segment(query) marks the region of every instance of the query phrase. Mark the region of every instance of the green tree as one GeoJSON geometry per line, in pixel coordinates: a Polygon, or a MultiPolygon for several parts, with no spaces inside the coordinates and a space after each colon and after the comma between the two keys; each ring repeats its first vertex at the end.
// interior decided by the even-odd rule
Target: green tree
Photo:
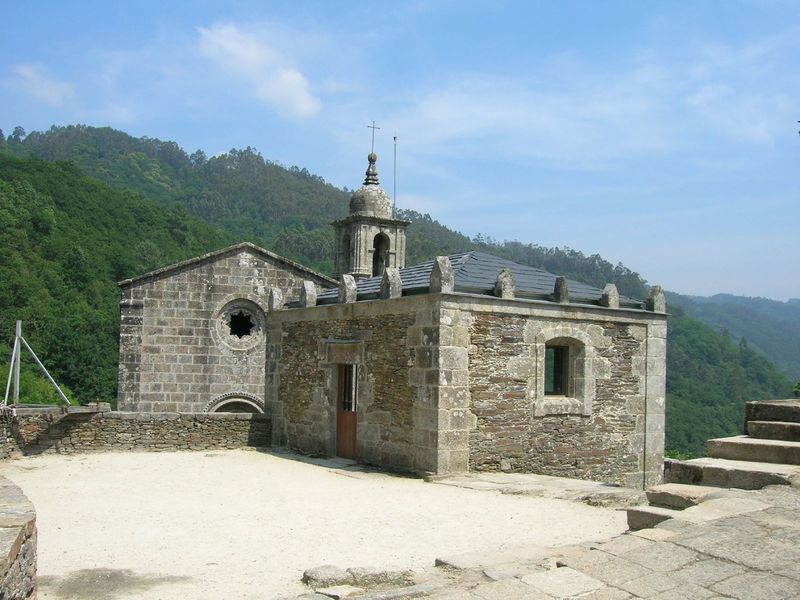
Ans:
{"type": "Polygon", "coordinates": [[[793,389],[794,396],[800,398],[800,381],[798,381],[795,385],[793,389]]]}
{"type": "Polygon", "coordinates": [[[13,130],[11,137],[13,141],[20,143],[26,136],[26,132],[24,128],[20,126],[16,126],[13,130]]]}

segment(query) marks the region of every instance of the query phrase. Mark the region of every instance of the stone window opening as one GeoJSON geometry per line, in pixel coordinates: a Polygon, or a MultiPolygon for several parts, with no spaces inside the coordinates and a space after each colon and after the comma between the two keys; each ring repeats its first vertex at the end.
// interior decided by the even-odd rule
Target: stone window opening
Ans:
{"type": "Polygon", "coordinates": [[[264,345],[264,332],[266,320],[264,311],[258,304],[246,298],[235,298],[225,304],[215,312],[212,324],[212,335],[217,342],[235,351],[247,351],[264,345]]]}
{"type": "Polygon", "coordinates": [[[380,233],[375,236],[373,243],[373,261],[372,276],[381,276],[389,265],[389,253],[390,241],[387,235],[383,233],[380,233]]]}
{"type": "Polygon", "coordinates": [[[537,353],[539,357],[537,370],[540,375],[536,379],[536,385],[534,412],[534,416],[561,415],[591,415],[594,387],[590,355],[591,349],[587,347],[586,342],[571,336],[559,336],[544,340],[537,353]]]}
{"type": "Polygon", "coordinates": [[[252,316],[240,309],[239,311],[230,315],[229,325],[230,329],[230,335],[238,337],[240,339],[246,336],[250,336],[255,326],[252,319],[252,316]]]}
{"type": "Polygon", "coordinates": [[[569,370],[570,362],[569,358],[570,352],[569,346],[555,345],[547,344],[545,350],[545,386],[544,391],[545,395],[565,396],[569,395],[569,370]]]}
{"type": "Polygon", "coordinates": [[[358,365],[354,364],[348,364],[346,365],[341,365],[342,389],[342,410],[349,412],[356,412],[358,401],[358,365]]]}

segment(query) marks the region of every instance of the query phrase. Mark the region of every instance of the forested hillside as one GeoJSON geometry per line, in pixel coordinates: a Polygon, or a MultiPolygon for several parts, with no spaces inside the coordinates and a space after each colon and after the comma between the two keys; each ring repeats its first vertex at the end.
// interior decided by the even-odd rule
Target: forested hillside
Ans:
{"type": "MultiPolygon", "coordinates": [[[[323,272],[330,272],[333,267],[333,230],[329,223],[346,215],[350,195],[348,191],[336,188],[303,168],[282,166],[266,160],[255,149],[234,150],[208,159],[201,150],[188,154],[174,143],[150,138],[134,138],[115,129],[78,126],[54,127],[43,133],[18,131],[6,140],[5,151],[20,155],[30,154],[49,161],[72,160],[88,174],[114,187],[137,192],[162,205],[179,205],[209,223],[220,227],[238,239],[251,241],[323,272]]],[[[473,240],[444,226],[426,215],[401,209],[398,215],[415,223],[408,231],[407,264],[425,261],[437,254],[450,254],[473,249],[479,249],[601,287],[613,281],[624,295],[642,298],[646,293],[645,282],[640,276],[621,265],[614,266],[597,255],[587,256],[569,248],[547,248],[515,241],[502,243],[482,238],[473,240]]],[[[360,185],[366,163],[353,168],[353,186],[360,185]]]]}
{"type": "Polygon", "coordinates": [[[671,293],[667,295],[670,304],[682,307],[687,314],[702,321],[727,334],[736,340],[745,340],[748,345],[768,358],[786,375],[793,381],[800,381],[800,299],[794,299],[784,302],[760,298],[741,297],[728,294],[719,294],[709,297],[685,296],[671,293]]]}
{"type": "MultiPolygon", "coordinates": [[[[19,130],[0,143],[0,239],[4,253],[0,268],[0,356],[8,356],[14,319],[23,319],[28,338],[79,401],[115,398],[118,316],[116,281],[235,242],[248,240],[325,272],[332,268],[332,221],[346,214],[349,192],[335,188],[303,169],[285,167],[267,161],[254,149],[236,150],[208,159],[200,151],[189,155],[172,142],[135,138],[111,129],[73,126],[27,135],[19,130]]],[[[677,310],[670,318],[668,361],[668,448],[702,454],[706,436],[739,432],[744,400],[788,396],[792,386],[767,360],[677,310]]],[[[472,240],[417,212],[401,211],[400,216],[413,221],[408,233],[409,264],[463,250],[479,249],[602,287],[611,280],[628,296],[643,297],[647,290],[644,278],[625,267],[566,248],[550,249],[514,241],[501,243],[482,238],[472,240]]],[[[49,393],[29,369],[28,380],[37,400],[45,399],[49,393]]]]}
{"type": "MultiPolygon", "coordinates": [[[[66,385],[80,402],[114,399],[116,386],[119,292],[115,281],[228,244],[232,238],[220,230],[211,228],[179,207],[166,210],[133,193],[116,190],[86,176],[72,163],[50,163],[31,158],[19,159],[0,153],[0,324],[0,359],[5,377],[16,318],[23,321],[24,336],[60,382],[66,385]]],[[[32,362],[24,354],[26,399],[31,402],[54,401],[56,396],[38,375],[32,362]]]]}
{"type": "Polygon", "coordinates": [[[758,399],[790,397],[791,388],[789,381],[775,366],[743,342],[737,343],[728,336],[692,318],[680,307],[672,306],[668,322],[667,409],[667,442],[670,450],[700,454],[705,454],[705,442],[708,438],[743,433],[744,402],[758,399]]]}

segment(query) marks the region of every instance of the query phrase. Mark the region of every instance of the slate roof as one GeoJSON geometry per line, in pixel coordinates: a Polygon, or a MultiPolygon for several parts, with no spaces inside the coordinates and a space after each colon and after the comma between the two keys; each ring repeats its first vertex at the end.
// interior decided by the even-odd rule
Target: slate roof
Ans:
{"type": "MultiPolygon", "coordinates": [[[[464,293],[492,295],[497,277],[501,269],[506,268],[513,273],[516,289],[515,294],[516,298],[552,301],[556,276],[546,271],[477,251],[453,254],[449,258],[454,270],[455,280],[454,291],[464,293]]],[[[433,261],[400,269],[400,274],[403,284],[403,295],[427,293],[433,261]]],[[[602,294],[601,289],[573,280],[568,280],[570,303],[577,304],[599,304],[602,294]]],[[[376,299],[379,294],[381,277],[374,277],[358,281],[358,300],[376,299]]],[[[328,304],[337,302],[338,289],[323,290],[318,296],[318,304],[328,304]]],[[[620,308],[644,309],[644,302],[620,296],[620,308]]]]}

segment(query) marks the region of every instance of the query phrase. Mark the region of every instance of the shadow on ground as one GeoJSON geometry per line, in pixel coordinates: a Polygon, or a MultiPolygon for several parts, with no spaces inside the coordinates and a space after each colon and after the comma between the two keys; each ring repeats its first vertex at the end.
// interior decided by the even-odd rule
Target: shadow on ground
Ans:
{"type": "Polygon", "coordinates": [[[38,578],[39,592],[47,591],[64,600],[112,600],[119,597],[130,596],[132,592],[144,591],[163,584],[184,582],[193,579],[189,577],[177,576],[165,576],[140,574],[128,569],[104,569],[86,569],[75,571],[64,577],[44,576],[38,578]]]}

